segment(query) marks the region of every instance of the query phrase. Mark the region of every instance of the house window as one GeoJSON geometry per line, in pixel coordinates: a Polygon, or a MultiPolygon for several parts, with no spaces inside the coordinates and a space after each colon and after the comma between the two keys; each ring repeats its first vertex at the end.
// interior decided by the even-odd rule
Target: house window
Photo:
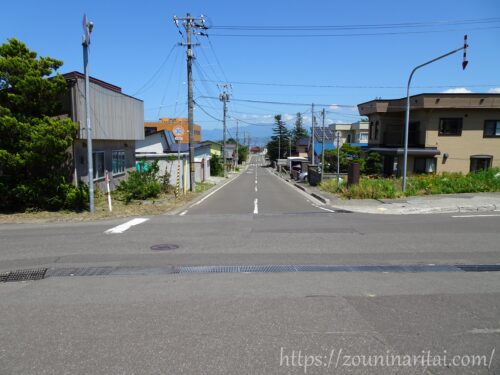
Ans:
{"type": "Polygon", "coordinates": [[[376,140],[378,139],[379,129],[379,122],[377,121],[376,120],[375,124],[374,139],[376,140]]]}
{"type": "Polygon", "coordinates": [[[421,173],[434,173],[436,170],[436,159],[434,158],[415,158],[414,165],[414,173],[420,174],[421,173]]]}
{"type": "Polygon", "coordinates": [[[351,134],[348,134],[346,139],[346,143],[351,143],[351,134]]]}
{"type": "Polygon", "coordinates": [[[492,156],[490,155],[474,155],[470,157],[470,171],[472,172],[489,169],[491,167],[492,161],[492,156]]]}
{"type": "Polygon", "coordinates": [[[372,140],[373,138],[373,122],[370,122],[369,127],[369,140],[372,140]]]}
{"type": "Polygon", "coordinates": [[[500,120],[486,120],[484,124],[484,128],[483,137],[487,138],[488,137],[500,137],[500,120]]]}
{"type": "Polygon", "coordinates": [[[441,118],[439,124],[439,135],[442,136],[460,136],[462,132],[462,118],[441,118]]]}
{"type": "Polygon", "coordinates": [[[112,151],[112,171],[113,175],[116,175],[125,173],[125,151],[121,150],[116,150],[112,151]]]}
{"type": "Polygon", "coordinates": [[[98,180],[104,178],[104,174],[105,170],[104,165],[104,151],[96,151],[98,152],[93,152],[93,178],[94,180],[98,180]]]}
{"type": "Polygon", "coordinates": [[[359,134],[359,142],[364,143],[362,142],[367,142],[368,140],[368,133],[364,132],[359,134]]]}

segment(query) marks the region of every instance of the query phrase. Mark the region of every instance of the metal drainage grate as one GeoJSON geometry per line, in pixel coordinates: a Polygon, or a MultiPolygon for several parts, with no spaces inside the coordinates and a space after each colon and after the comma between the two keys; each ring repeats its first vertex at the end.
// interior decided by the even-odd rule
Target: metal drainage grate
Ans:
{"type": "Polygon", "coordinates": [[[52,268],[47,270],[46,277],[66,277],[89,276],[113,276],[136,275],[156,275],[177,273],[176,267],[168,265],[167,266],[155,267],[123,266],[119,266],[113,267],[109,266],[97,267],[69,268],[52,268]]]}
{"type": "Polygon", "coordinates": [[[174,250],[179,248],[179,245],[173,244],[158,244],[150,247],[151,250],[158,251],[163,251],[174,250]]]}
{"type": "Polygon", "coordinates": [[[483,265],[457,265],[455,266],[463,271],[468,272],[499,272],[500,270],[500,264],[489,264],[491,265],[485,264],[481,264],[483,265]]]}
{"type": "Polygon", "coordinates": [[[5,272],[0,274],[0,282],[17,282],[22,281],[39,280],[44,279],[47,269],[48,268],[40,268],[36,269],[16,270],[15,271],[5,272]]]}

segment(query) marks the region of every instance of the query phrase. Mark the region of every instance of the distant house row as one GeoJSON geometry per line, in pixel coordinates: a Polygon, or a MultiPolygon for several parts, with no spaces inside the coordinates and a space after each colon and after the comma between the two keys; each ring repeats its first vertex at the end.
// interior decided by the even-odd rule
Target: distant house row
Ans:
{"type": "MultiPolygon", "coordinates": [[[[500,94],[485,93],[481,94],[421,94],[412,96],[409,138],[409,173],[450,172],[466,172],[493,167],[500,167],[500,94]]],[[[163,118],[156,122],[144,122],[144,102],[138,99],[124,94],[120,87],[90,77],[90,101],[93,147],[93,180],[97,183],[102,183],[108,171],[112,186],[126,176],[126,171],[136,168],[136,161],[161,159],[173,161],[172,155],[179,153],[184,160],[188,152],[187,119],[163,118]],[[172,132],[177,126],[183,129],[183,139],[177,145],[172,132]]],[[[336,132],[340,133],[340,144],[349,143],[381,154],[383,158],[383,171],[385,175],[400,174],[402,169],[404,124],[406,103],[404,99],[378,99],[359,104],[358,111],[369,120],[348,124],[333,124],[324,129],[316,127],[314,151],[317,156],[321,153],[323,138],[327,149],[336,148],[336,132]]],[[[63,101],[64,107],[63,115],[80,124],[80,130],[71,150],[75,183],[80,180],[87,181],[87,149],[85,121],[84,76],[78,72],[63,74],[69,88],[63,101]]],[[[195,159],[197,165],[196,180],[203,181],[210,173],[210,158],[212,154],[221,155],[221,145],[215,142],[202,142],[201,126],[194,125],[195,159]]],[[[298,156],[307,156],[311,148],[311,139],[299,139],[296,146],[298,156]]],[[[236,157],[233,145],[227,145],[225,159],[234,162],[236,157]]]]}

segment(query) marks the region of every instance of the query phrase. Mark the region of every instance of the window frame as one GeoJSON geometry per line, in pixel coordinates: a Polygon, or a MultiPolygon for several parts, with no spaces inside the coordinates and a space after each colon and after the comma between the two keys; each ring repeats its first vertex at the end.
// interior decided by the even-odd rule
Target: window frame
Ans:
{"type": "Polygon", "coordinates": [[[123,175],[126,173],[126,161],[125,150],[121,149],[117,149],[119,150],[112,150],[112,176],[116,176],[123,175]],[[121,153],[123,157],[123,159],[116,159],[122,163],[119,164],[122,164],[120,169],[122,169],[122,170],[115,172],[115,154],[117,153],[121,153]]]}
{"type": "Polygon", "coordinates": [[[460,136],[462,135],[463,125],[463,118],[461,117],[447,117],[445,118],[440,118],[439,120],[438,131],[438,135],[441,136],[460,136]],[[460,122],[459,126],[456,133],[445,133],[442,128],[443,121],[447,121],[445,120],[459,120],[460,122]]]}
{"type": "Polygon", "coordinates": [[[418,174],[429,174],[436,173],[437,167],[437,159],[434,157],[416,157],[414,158],[413,167],[413,173],[418,174]],[[423,161],[424,165],[424,168],[422,172],[419,168],[419,170],[417,170],[417,161],[423,161]],[[432,171],[428,171],[429,167],[432,163],[432,171]]]}
{"type": "Polygon", "coordinates": [[[93,181],[97,181],[102,180],[105,178],[105,170],[106,172],[105,163],[105,151],[94,151],[92,152],[93,172],[93,181]],[[102,155],[102,175],[101,177],[98,173],[98,166],[97,155],[102,155]]]}
{"type": "Polygon", "coordinates": [[[484,121],[483,130],[483,138],[500,138],[500,120],[495,120],[491,119],[493,120],[486,120],[484,121]],[[493,132],[495,134],[491,135],[486,134],[486,127],[488,122],[490,122],[494,123],[493,132]]]}
{"type": "Polygon", "coordinates": [[[470,158],[470,163],[469,172],[475,172],[483,170],[487,170],[491,168],[493,164],[493,157],[492,155],[488,155],[480,156],[471,155],[470,158]],[[477,161],[475,166],[477,167],[477,162],[480,161],[484,161],[487,160],[489,165],[485,168],[477,168],[473,169],[473,161],[477,161]]]}

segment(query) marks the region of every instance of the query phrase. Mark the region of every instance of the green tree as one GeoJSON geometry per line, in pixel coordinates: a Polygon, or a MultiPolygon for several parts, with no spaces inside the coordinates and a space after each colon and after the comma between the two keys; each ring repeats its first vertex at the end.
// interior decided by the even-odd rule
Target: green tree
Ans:
{"type": "Polygon", "coordinates": [[[303,120],[301,112],[297,113],[295,122],[294,127],[291,132],[292,139],[292,143],[295,144],[299,139],[309,137],[309,134],[307,130],[303,125],[303,120]]]}
{"type": "MultiPolygon", "coordinates": [[[[347,173],[349,163],[356,162],[360,164],[360,170],[363,170],[365,161],[363,160],[361,148],[358,146],[352,146],[348,143],[344,143],[341,147],[339,151],[340,157],[340,173],[347,173]]],[[[330,173],[335,173],[337,170],[337,149],[333,150],[329,150],[325,151],[325,172],[330,173]]]]}
{"type": "Polygon", "coordinates": [[[61,119],[56,116],[60,114],[61,98],[65,95],[67,84],[63,77],[55,73],[62,64],[61,61],[48,57],[37,57],[37,53],[32,51],[23,43],[15,39],[10,39],[0,46],[0,194],[0,210],[23,210],[28,208],[57,210],[61,208],[80,209],[85,207],[86,187],[76,188],[69,183],[70,171],[70,157],[67,151],[73,143],[78,129],[77,124],[68,119],[61,119]]]}
{"type": "Polygon", "coordinates": [[[366,155],[364,169],[362,172],[365,174],[370,175],[380,175],[382,170],[382,167],[381,156],[379,153],[375,152],[370,152],[366,155]]]}
{"type": "Polygon", "coordinates": [[[223,177],[224,175],[222,158],[223,157],[216,154],[211,154],[210,165],[210,172],[211,176],[216,176],[223,177]]]}
{"type": "Polygon", "coordinates": [[[271,136],[271,141],[267,143],[268,154],[271,160],[275,161],[275,160],[283,158],[289,154],[289,139],[290,135],[285,123],[282,119],[281,113],[275,116],[275,125],[273,128],[273,136],[271,136]]]}

